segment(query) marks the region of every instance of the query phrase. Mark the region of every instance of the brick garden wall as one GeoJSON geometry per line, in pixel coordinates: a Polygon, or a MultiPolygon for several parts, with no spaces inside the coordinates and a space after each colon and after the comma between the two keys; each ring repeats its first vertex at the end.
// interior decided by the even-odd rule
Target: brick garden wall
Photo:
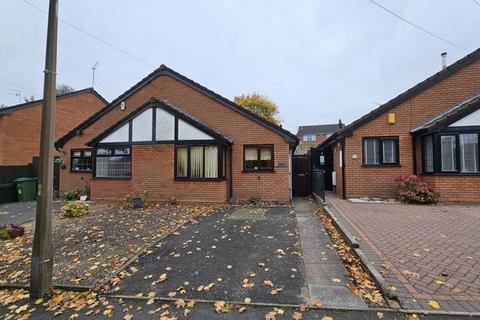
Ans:
{"type": "MultiPolygon", "coordinates": [[[[194,116],[207,125],[222,132],[234,141],[233,148],[233,196],[243,199],[247,199],[251,197],[259,197],[264,200],[289,200],[289,185],[288,156],[289,146],[280,135],[232,110],[210,97],[169,76],[163,75],[154,79],[147,85],[125,100],[127,108],[124,112],[117,106],[89,127],[80,135],[74,137],[63,147],[63,156],[68,168],[61,171],[61,190],[65,191],[74,186],[79,181],[78,173],[69,173],[70,149],[85,147],[85,143],[142,105],[152,97],[169,101],[186,112],[194,116]],[[275,173],[243,173],[243,144],[274,144],[275,173]]],[[[226,191],[226,184],[213,182],[209,183],[192,181],[183,186],[175,182],[175,192],[167,195],[188,200],[181,187],[192,189],[199,188],[191,196],[197,199],[202,193],[201,189],[207,190],[204,194],[204,201],[213,201],[222,200],[227,200],[226,191]],[[218,188],[218,192],[212,193],[208,192],[209,188],[218,188]]],[[[116,181],[96,180],[92,183],[92,199],[110,199],[117,198],[116,191],[108,186],[113,186],[116,181]],[[104,189],[101,184],[107,185],[104,189]]],[[[134,187],[138,187],[142,182],[142,177],[146,177],[148,173],[141,173],[134,170],[132,180],[134,187]]],[[[164,159],[169,162],[168,179],[173,178],[173,154],[168,153],[164,159]]],[[[154,152],[171,152],[160,148],[154,152]]],[[[83,179],[90,180],[90,176],[83,179]]],[[[134,163],[134,168],[139,165],[134,163]]]]}

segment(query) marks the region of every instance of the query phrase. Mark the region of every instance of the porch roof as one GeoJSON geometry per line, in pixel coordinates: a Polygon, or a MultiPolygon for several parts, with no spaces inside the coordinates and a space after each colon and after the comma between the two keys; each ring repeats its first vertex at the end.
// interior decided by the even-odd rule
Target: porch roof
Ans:
{"type": "Polygon", "coordinates": [[[454,106],[448,110],[439,114],[435,116],[411,130],[411,134],[416,135],[426,133],[441,129],[461,119],[475,111],[480,109],[480,91],[478,93],[454,106]]]}

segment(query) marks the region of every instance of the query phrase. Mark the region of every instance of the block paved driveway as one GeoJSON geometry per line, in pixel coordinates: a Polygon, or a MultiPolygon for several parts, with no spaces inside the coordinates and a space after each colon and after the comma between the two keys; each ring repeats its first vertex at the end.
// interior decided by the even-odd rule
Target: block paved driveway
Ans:
{"type": "Polygon", "coordinates": [[[327,194],[327,203],[340,220],[359,241],[361,248],[384,276],[388,284],[396,288],[401,305],[405,308],[433,310],[428,301],[433,300],[439,303],[441,309],[448,311],[480,312],[480,206],[454,205],[421,206],[416,205],[365,203],[354,203],[339,198],[332,194],[327,194]]]}

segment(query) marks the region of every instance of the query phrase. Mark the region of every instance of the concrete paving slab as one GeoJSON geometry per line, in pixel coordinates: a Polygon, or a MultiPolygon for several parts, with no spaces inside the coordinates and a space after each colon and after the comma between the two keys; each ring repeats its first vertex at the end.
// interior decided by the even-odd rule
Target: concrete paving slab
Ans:
{"type": "Polygon", "coordinates": [[[301,210],[297,217],[298,226],[305,266],[305,271],[309,295],[311,300],[319,299],[325,307],[367,307],[366,303],[359,297],[355,295],[348,289],[347,285],[349,282],[348,274],[340,258],[333,247],[331,240],[324,230],[323,225],[313,211],[313,206],[304,199],[295,199],[294,204],[295,211],[297,214],[297,207],[301,210]]]}
{"type": "Polygon", "coordinates": [[[309,290],[312,297],[320,300],[323,306],[334,307],[343,307],[358,308],[367,307],[364,301],[358,296],[352,294],[346,287],[340,286],[318,285],[309,286],[309,290]]]}

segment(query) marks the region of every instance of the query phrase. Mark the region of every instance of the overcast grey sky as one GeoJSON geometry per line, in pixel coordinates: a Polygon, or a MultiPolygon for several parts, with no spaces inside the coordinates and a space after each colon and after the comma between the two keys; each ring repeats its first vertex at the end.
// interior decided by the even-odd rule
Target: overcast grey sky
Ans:
{"type": "MultiPolygon", "coordinates": [[[[436,34],[469,49],[463,50],[427,35],[387,13],[367,0],[296,1],[228,0],[180,1],[138,0],[134,1],[94,0],[71,1],[60,0],[59,17],[126,51],[155,67],[163,63],[231,100],[239,94],[257,91],[274,100],[280,107],[280,115],[285,127],[295,132],[298,125],[317,124],[335,122],[341,117],[347,124],[441,69],[440,52],[447,51],[449,64],[480,46],[480,6],[472,0],[411,0],[407,1],[377,0],[380,4],[436,34]]],[[[58,45],[58,83],[65,83],[79,89],[91,86],[91,66],[98,60],[95,88],[109,101],[122,93],[154,69],[120,53],[60,22],[58,45]]],[[[20,0],[0,0],[0,78],[21,87],[23,95],[41,98],[42,91],[47,15],[20,0]]],[[[7,93],[16,86],[0,80],[0,102],[9,105],[16,104],[19,98],[7,93]]],[[[35,5],[47,10],[48,0],[27,0],[35,5]]]]}

